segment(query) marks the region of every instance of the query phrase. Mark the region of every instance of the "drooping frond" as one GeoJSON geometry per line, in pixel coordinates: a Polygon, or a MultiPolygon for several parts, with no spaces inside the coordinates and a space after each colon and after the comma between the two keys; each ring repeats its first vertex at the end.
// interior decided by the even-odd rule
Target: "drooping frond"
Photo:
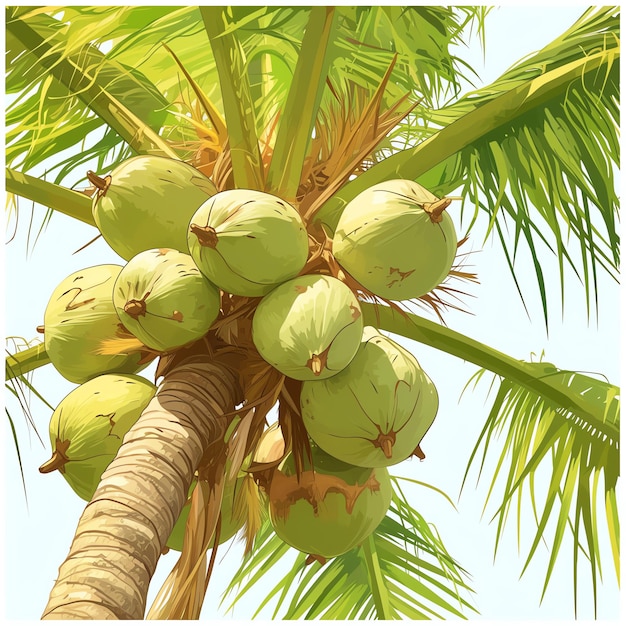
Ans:
{"type": "MultiPolygon", "coordinates": [[[[490,449],[497,447],[500,451],[493,478],[490,483],[486,504],[497,495],[499,478],[505,478],[494,519],[497,519],[496,552],[513,504],[523,507],[523,489],[529,488],[529,500],[524,506],[532,506],[536,513],[537,529],[522,572],[526,570],[542,541],[551,546],[542,595],[546,592],[565,535],[571,532],[573,540],[574,609],[578,598],[578,569],[582,560],[587,562],[591,573],[593,598],[595,607],[598,580],[602,575],[599,535],[602,524],[598,517],[599,502],[604,501],[606,525],[616,573],[619,581],[619,521],[616,496],[616,484],[619,473],[619,431],[620,389],[606,382],[580,373],[561,370],[546,362],[529,364],[539,380],[555,380],[596,407],[603,418],[603,424],[590,422],[568,409],[505,378],[499,377],[500,384],[487,420],[469,460],[467,472],[473,464],[479,465],[479,478],[490,449]],[[548,472],[549,484],[541,505],[534,477],[543,475],[544,470],[548,472]],[[549,537],[548,525],[555,521],[554,532],[549,537]],[[494,443],[498,437],[504,437],[504,445],[494,443]]],[[[485,373],[482,369],[474,376],[475,382],[485,373]]]]}
{"type": "MultiPolygon", "coordinates": [[[[425,619],[451,617],[463,618],[467,610],[475,610],[465,597],[471,590],[466,581],[466,573],[448,553],[436,531],[409,503],[394,479],[394,493],[390,510],[373,535],[360,546],[321,565],[316,561],[307,565],[307,555],[298,553],[290,570],[277,582],[257,608],[257,613],[270,603],[275,603],[274,618],[289,619],[425,619]]],[[[261,529],[252,552],[235,575],[227,593],[236,594],[230,606],[234,606],[261,580],[267,580],[268,571],[281,560],[293,554],[292,550],[277,537],[268,520],[261,529]]]]}
{"type": "MultiPolygon", "coordinates": [[[[68,6],[51,15],[50,9],[9,7],[7,14],[7,92],[13,100],[6,119],[9,126],[7,164],[26,172],[65,149],[73,149],[73,154],[54,164],[56,183],[64,182],[65,177],[79,173],[87,159],[98,159],[98,169],[111,168],[132,154],[122,128],[131,129],[125,115],[119,115],[90,98],[95,93],[103,103],[116,101],[145,125],[139,140],[146,140],[154,130],[185,159],[181,145],[197,137],[196,128],[187,115],[177,116],[173,108],[188,93],[187,73],[223,116],[225,111],[215,59],[207,48],[204,24],[198,7],[136,6],[68,6]],[[23,41],[12,30],[27,31],[35,38],[23,41]],[[180,65],[174,60],[164,43],[177,55],[180,65]],[[72,67],[70,74],[62,68],[72,67]]],[[[399,62],[391,82],[388,97],[393,101],[409,90],[432,103],[449,90],[458,91],[459,77],[470,70],[450,51],[475,24],[480,31],[485,8],[404,7],[337,7],[336,45],[329,60],[331,76],[337,85],[351,80],[373,93],[395,53],[399,55],[399,62]],[[421,32],[418,43],[414,32],[421,32]]],[[[237,37],[244,61],[240,71],[249,81],[257,136],[261,136],[284,106],[298,60],[310,7],[231,7],[225,37],[237,37]]]]}
{"type": "Polygon", "coordinates": [[[585,390],[569,384],[568,380],[558,376],[547,376],[533,364],[516,359],[458,332],[409,312],[399,312],[386,306],[362,302],[361,306],[365,325],[372,325],[380,329],[409,338],[475,364],[511,381],[543,399],[568,414],[575,415],[599,431],[615,440],[619,439],[619,423],[606,418],[604,405],[596,400],[585,390]]]}
{"type": "Polygon", "coordinates": [[[399,6],[359,7],[340,7],[339,34],[337,42],[339,49],[331,70],[331,78],[336,85],[353,82],[372,91],[376,89],[381,77],[389,66],[394,56],[398,55],[398,63],[392,78],[388,96],[391,102],[409,92],[414,99],[423,99],[427,107],[437,107],[440,100],[444,100],[460,93],[460,76],[470,80],[475,76],[474,70],[453,53],[453,47],[464,43],[470,31],[475,27],[478,33],[482,32],[485,16],[490,9],[483,7],[399,6]]]}
{"type": "Polygon", "coordinates": [[[167,102],[146,77],[135,69],[110,60],[92,43],[77,43],[70,37],[62,37],[63,23],[44,14],[15,17],[11,9],[7,8],[8,57],[7,62],[7,93],[17,96],[7,110],[7,162],[26,171],[49,157],[83,142],[92,130],[108,128],[115,132],[106,134],[97,151],[88,156],[103,159],[123,140],[136,151],[175,155],[157,134],[165,118],[167,102]]]}

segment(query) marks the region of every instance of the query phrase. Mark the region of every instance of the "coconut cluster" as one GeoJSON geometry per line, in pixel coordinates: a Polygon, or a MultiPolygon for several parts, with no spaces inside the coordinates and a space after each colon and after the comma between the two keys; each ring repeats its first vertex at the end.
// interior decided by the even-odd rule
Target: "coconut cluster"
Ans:
{"type": "MultiPolygon", "coordinates": [[[[141,156],[130,159],[103,178],[90,171],[88,177],[94,188],[93,217],[104,238],[126,264],[90,267],[66,278],[52,294],[44,316],[44,340],[51,362],[65,378],[81,385],[57,407],[51,423],[52,458],[41,470],[59,469],[81,497],[90,498],[105,467],[117,451],[111,438],[118,442],[141,413],[154,393],[154,386],[135,375],[152,359],[211,340],[215,327],[229,315],[225,303],[248,303],[251,350],[299,389],[299,412],[311,452],[303,467],[282,441],[283,456],[263,478],[271,519],[277,534],[292,546],[321,558],[335,557],[361,543],[384,518],[392,496],[388,468],[418,453],[420,442],[436,417],[438,400],[436,388],[413,355],[372,326],[364,327],[361,303],[365,295],[391,302],[420,298],[438,286],[450,272],[458,244],[452,220],[445,211],[451,200],[438,198],[412,180],[390,180],[367,189],[345,206],[333,237],[320,245],[296,207],[271,193],[242,189],[218,191],[212,181],[189,165],[161,157],[141,156]],[[132,418],[116,419],[126,405],[133,407],[132,418]]],[[[185,509],[167,545],[180,549],[186,520],[185,509]]],[[[224,538],[236,532],[242,522],[226,513],[224,538]]]]}

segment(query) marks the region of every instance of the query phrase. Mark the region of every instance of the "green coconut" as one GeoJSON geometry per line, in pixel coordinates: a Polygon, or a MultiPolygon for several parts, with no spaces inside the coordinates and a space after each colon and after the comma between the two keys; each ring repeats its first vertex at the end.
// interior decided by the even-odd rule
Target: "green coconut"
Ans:
{"type": "MultiPolygon", "coordinates": [[[[243,486],[244,478],[239,478],[225,484],[221,508],[221,522],[219,540],[220,545],[232,538],[245,524],[245,512],[237,509],[235,502],[238,492],[243,486]]],[[[166,543],[167,547],[177,551],[182,551],[183,547],[186,524],[191,508],[191,497],[197,481],[193,481],[188,493],[189,497],[188,501],[184,506],[174,527],[166,543]]]]}
{"type": "Polygon", "coordinates": [[[359,346],[363,327],[362,313],[357,298],[349,288],[337,278],[321,275],[304,275],[286,282],[276,288],[261,300],[254,315],[252,331],[254,344],[262,357],[280,372],[293,379],[302,380],[322,379],[336,375],[352,360],[359,346]]]}
{"type": "Polygon", "coordinates": [[[418,298],[435,288],[446,278],[453,264],[457,247],[457,238],[452,220],[444,209],[452,202],[448,199],[441,200],[415,182],[407,180],[391,180],[373,186],[359,194],[347,204],[339,220],[333,241],[333,254],[342,267],[367,289],[377,295],[392,300],[404,300],[418,298]]]}
{"type": "Polygon", "coordinates": [[[191,217],[202,203],[217,192],[214,184],[199,171],[184,162],[158,156],[143,155],[128,159],[103,178],[89,171],[88,178],[97,189],[92,208],[94,220],[104,238],[113,250],[126,260],[145,250],[156,248],[171,248],[187,253],[187,231],[191,217]]]}
{"type": "Polygon", "coordinates": [[[336,459],[312,444],[313,466],[309,465],[305,458],[305,468],[298,480],[292,455],[288,456],[279,469],[274,472],[269,491],[269,503],[270,519],[276,534],[286,543],[303,552],[320,557],[329,558],[343,554],[359,544],[373,532],[385,516],[391,501],[392,489],[388,471],[384,468],[371,469],[353,466],[336,459]]]}
{"type": "Polygon", "coordinates": [[[98,265],[73,273],[62,281],[53,291],[44,314],[44,344],[51,361],[60,374],[70,381],[80,384],[100,374],[113,372],[122,373],[134,373],[146,366],[139,364],[141,356],[137,353],[117,355],[104,355],[99,353],[103,341],[114,339],[119,333],[121,324],[113,304],[113,286],[122,268],[118,265],[98,265]]]}
{"type": "Polygon", "coordinates": [[[189,251],[202,273],[222,290],[232,294],[252,297],[265,295],[279,284],[297,275],[305,265],[308,255],[308,235],[302,219],[296,209],[279,198],[267,193],[245,189],[239,189],[220,192],[205,202],[192,217],[188,237],[189,251]]]}
{"type": "Polygon", "coordinates": [[[52,458],[39,468],[41,474],[59,470],[74,491],[85,500],[91,500],[104,471],[116,455],[126,434],[138,419],[156,392],[156,387],[146,379],[135,375],[105,374],[92,379],[73,390],[59,404],[53,413],[49,427],[50,439],[53,451],[52,458]]]}
{"type": "Polygon", "coordinates": [[[147,346],[159,352],[167,352],[193,342],[205,335],[219,313],[220,298],[218,289],[202,275],[189,255],[173,249],[162,248],[144,251],[132,258],[120,272],[113,291],[113,301],[118,315],[124,326],[147,346]]]}
{"type": "Polygon", "coordinates": [[[300,401],[302,417],[309,436],[326,452],[348,463],[365,467],[382,467],[400,462],[411,456],[434,420],[438,409],[438,395],[435,387],[412,354],[371,327],[365,327],[361,345],[355,357],[343,371],[328,380],[305,382],[302,387],[300,401]]]}

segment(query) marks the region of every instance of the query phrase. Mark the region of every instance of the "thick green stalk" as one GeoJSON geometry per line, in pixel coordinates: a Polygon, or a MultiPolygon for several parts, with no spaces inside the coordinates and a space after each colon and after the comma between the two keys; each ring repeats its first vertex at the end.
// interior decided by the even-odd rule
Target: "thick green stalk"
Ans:
{"type": "Polygon", "coordinates": [[[370,581],[370,586],[378,620],[392,620],[393,616],[390,608],[388,592],[382,575],[373,533],[363,542],[362,546],[367,564],[367,569],[370,581]]]}
{"type": "Polygon", "coordinates": [[[553,70],[495,97],[490,101],[464,115],[413,148],[401,151],[378,163],[339,190],[317,213],[316,219],[322,221],[333,230],[345,205],[362,191],[380,182],[397,178],[415,180],[480,138],[556,97],[565,95],[570,84],[588,75],[602,66],[616,61],[619,54],[619,48],[590,55],[553,70]]]}
{"type": "Polygon", "coordinates": [[[233,171],[235,187],[259,190],[263,189],[263,170],[256,128],[256,122],[248,75],[246,69],[243,49],[234,30],[228,31],[229,22],[227,14],[229,7],[217,6],[201,6],[200,10],[213,53],[219,77],[233,171]]]}
{"type": "Polygon", "coordinates": [[[7,19],[6,28],[38,61],[45,68],[72,93],[82,100],[86,105],[114,130],[137,152],[164,156],[175,159],[179,158],[163,139],[149,126],[140,119],[121,102],[99,84],[98,77],[87,68],[79,55],[63,56],[62,52],[57,52],[50,44],[25,22],[19,19],[7,19]]]}
{"type": "Polygon", "coordinates": [[[564,409],[572,412],[615,440],[619,441],[619,423],[605,420],[605,414],[580,393],[568,389],[561,376],[551,376],[541,375],[533,365],[513,358],[488,346],[441,325],[410,313],[402,314],[386,306],[379,306],[362,302],[361,306],[364,317],[364,323],[415,340],[482,367],[525,387],[564,409]]]}
{"type": "Polygon", "coordinates": [[[50,359],[46,351],[43,343],[7,356],[5,362],[5,375],[7,381],[29,372],[37,368],[50,363],[50,359]]]}
{"type": "Polygon", "coordinates": [[[322,94],[325,87],[335,23],[335,7],[314,6],[311,11],[284,109],[281,118],[267,180],[266,188],[273,193],[289,201],[295,200],[303,165],[322,94]]]}
{"type": "Polygon", "coordinates": [[[31,200],[90,225],[96,226],[92,213],[92,200],[86,195],[17,171],[6,168],[6,191],[31,200]]]}

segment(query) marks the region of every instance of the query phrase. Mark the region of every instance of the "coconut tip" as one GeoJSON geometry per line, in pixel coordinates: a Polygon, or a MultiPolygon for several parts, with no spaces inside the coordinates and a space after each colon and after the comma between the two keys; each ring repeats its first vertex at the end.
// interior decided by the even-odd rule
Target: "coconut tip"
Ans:
{"type": "Polygon", "coordinates": [[[424,204],[423,209],[428,213],[430,218],[433,223],[440,223],[443,219],[443,212],[449,207],[452,202],[452,198],[445,197],[432,203],[424,204]]]}
{"type": "Polygon", "coordinates": [[[87,178],[90,183],[98,190],[99,194],[104,194],[110,186],[112,180],[111,176],[101,177],[94,172],[88,169],[87,174],[87,178]]]}
{"type": "Polygon", "coordinates": [[[218,237],[215,228],[211,226],[203,226],[193,223],[191,223],[189,227],[190,232],[195,235],[200,246],[204,247],[215,248],[218,242],[218,237]]]}
{"type": "Polygon", "coordinates": [[[325,366],[325,360],[323,357],[323,355],[313,354],[311,358],[307,362],[307,367],[313,372],[314,376],[319,377],[323,370],[325,366]]]}
{"type": "Polygon", "coordinates": [[[141,300],[131,299],[124,304],[123,311],[135,320],[140,316],[146,316],[146,308],[145,301],[141,300]]]}
{"type": "Polygon", "coordinates": [[[68,459],[56,449],[53,453],[51,458],[39,467],[39,472],[43,474],[51,473],[56,470],[62,470],[68,459]]]}

